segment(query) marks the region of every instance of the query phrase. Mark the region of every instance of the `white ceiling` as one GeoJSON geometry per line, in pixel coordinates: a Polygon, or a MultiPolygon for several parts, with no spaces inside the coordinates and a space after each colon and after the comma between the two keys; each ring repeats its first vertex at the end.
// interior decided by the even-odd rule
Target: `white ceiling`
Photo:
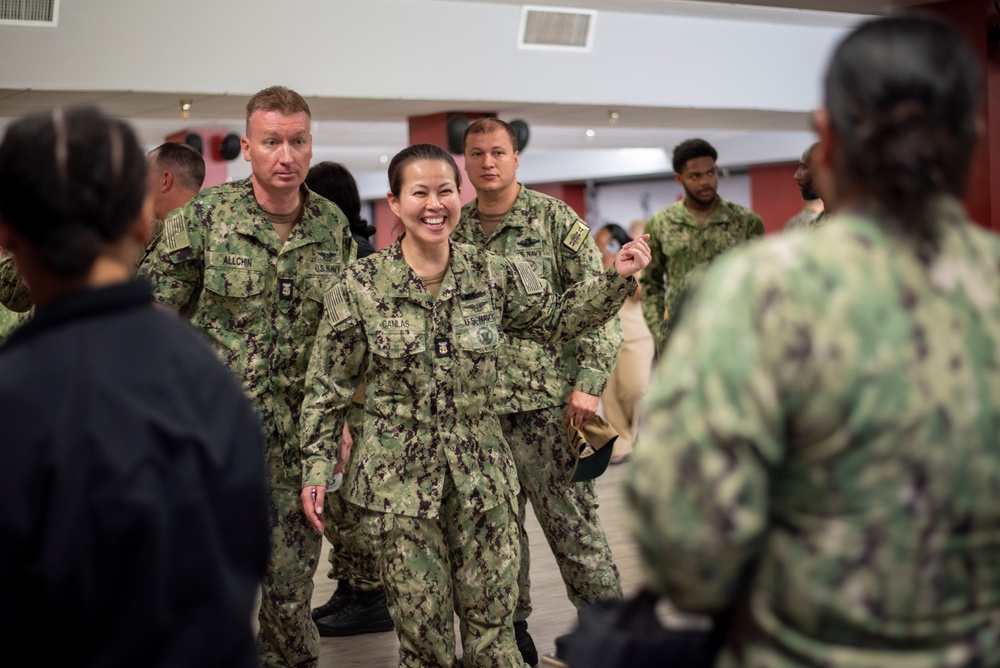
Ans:
{"type": "MultiPolygon", "coordinates": [[[[690,106],[664,106],[599,102],[575,103],[553,93],[549,100],[520,102],[507,99],[477,99],[466,94],[450,99],[403,99],[384,94],[370,97],[307,96],[312,111],[315,160],[338,160],[353,170],[369,194],[384,192],[384,168],[380,160],[407,143],[408,117],[456,111],[493,111],[506,120],[523,119],[531,128],[531,138],[522,159],[522,172],[532,155],[543,156],[546,167],[535,171],[536,180],[558,180],[566,178],[618,178],[628,175],[629,166],[623,165],[624,172],[583,174],[571,169],[560,171],[559,164],[594,165],[597,173],[610,162],[611,152],[626,149],[657,151],[663,156],[634,171],[641,175],[669,170],[665,155],[678,141],[696,134],[720,143],[730,142],[733,164],[795,158],[809,136],[809,109],[690,106]],[[754,148],[746,139],[751,136],[771,139],[754,148]],[[619,112],[617,123],[610,123],[610,111],[619,112]],[[594,137],[585,136],[588,129],[596,131],[594,137]]],[[[149,92],[137,81],[132,89],[88,90],[39,90],[5,83],[11,79],[0,65],[0,127],[12,117],[60,105],[97,104],[113,114],[133,120],[145,145],[154,146],[186,125],[208,126],[241,133],[246,93],[149,92]],[[183,123],[180,118],[180,99],[192,102],[192,120],[183,123]]],[[[748,29],[764,25],[797,25],[844,29],[865,18],[858,15],[882,13],[920,0],[746,0],[736,3],[713,0],[547,0],[537,4],[655,15],[673,15],[703,19],[747,22],[748,29]]],[[[448,5],[462,3],[464,11],[475,11],[477,6],[522,5],[516,0],[443,0],[448,5]]],[[[240,177],[246,168],[238,158],[229,170],[240,177]]],[[[622,57],[622,67],[642,68],[644,64],[622,57]]],[[[378,0],[365,0],[365,7],[378,13],[378,0]]],[[[601,98],[599,90],[580,97],[601,98]]],[[[711,49],[726,49],[726,44],[712,44],[711,49]]],[[[245,51],[242,41],[234,49],[245,51]]],[[[736,55],[752,59],[752,53],[736,55]]],[[[292,86],[305,93],[305,86],[292,86]]]]}

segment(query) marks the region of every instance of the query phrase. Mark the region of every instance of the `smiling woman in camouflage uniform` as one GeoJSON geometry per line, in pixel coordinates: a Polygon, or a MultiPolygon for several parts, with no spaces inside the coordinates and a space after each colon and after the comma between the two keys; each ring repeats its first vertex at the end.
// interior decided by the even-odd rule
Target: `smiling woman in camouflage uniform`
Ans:
{"type": "Polygon", "coordinates": [[[365,509],[363,519],[400,641],[400,661],[403,666],[451,666],[454,662],[453,614],[461,619],[463,666],[523,666],[512,632],[519,556],[514,500],[519,489],[514,465],[490,399],[497,382],[497,346],[505,336],[529,337],[539,341],[571,339],[609,320],[637,285],[629,277],[649,261],[644,238],[624,248],[615,268],[556,297],[527,264],[449,241],[460,215],[460,175],[452,157],[439,147],[423,144],[405,149],[390,162],[388,201],[406,231],[394,245],[349,267],[342,282],[326,294],[326,307],[307,375],[307,394],[303,409],[303,502],[308,518],[321,530],[323,496],[337,454],[332,451],[361,375],[367,379],[364,427],[352,459],[346,498],[365,509]]]}

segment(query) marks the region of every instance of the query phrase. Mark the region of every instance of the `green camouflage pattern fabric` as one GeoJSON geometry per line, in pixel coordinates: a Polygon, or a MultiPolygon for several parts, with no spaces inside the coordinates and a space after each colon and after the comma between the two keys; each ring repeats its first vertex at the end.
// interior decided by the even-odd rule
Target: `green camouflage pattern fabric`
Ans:
{"type": "Polygon", "coordinates": [[[763,236],[764,228],[762,220],[750,210],[719,197],[719,204],[704,224],[698,222],[682,200],[655,214],[645,226],[651,253],[651,261],[638,278],[642,286],[641,303],[644,317],[656,343],[656,350],[661,350],[668,337],[672,310],[679,306],[688,288],[707,268],[711,261],[728,250],[753,238],[763,236]]]}
{"type": "Polygon", "coordinates": [[[30,317],[28,313],[20,313],[12,311],[0,305],[0,344],[17,328],[30,317]]]}
{"type": "Polygon", "coordinates": [[[463,507],[477,513],[513,499],[518,490],[514,466],[494,410],[501,336],[531,337],[539,341],[567,341],[610,320],[636,286],[634,279],[623,279],[613,270],[555,296],[525,261],[512,262],[466,245],[451,243],[451,261],[436,301],[404,260],[399,239],[392,246],[347,268],[341,285],[326,294],[326,312],[319,329],[307,379],[307,397],[302,414],[303,485],[325,485],[331,477],[337,440],[358,381],[365,376],[365,423],[345,481],[347,500],[374,511],[426,518],[438,516],[446,479],[452,479],[463,507]]]}
{"type": "MultiPolygon", "coordinates": [[[[587,226],[568,205],[562,201],[522,187],[512,207],[490,237],[486,237],[480,224],[477,198],[464,206],[459,224],[452,234],[456,241],[469,244],[511,258],[517,255],[532,266],[538,276],[546,280],[554,292],[561,293],[571,286],[601,274],[604,270],[600,254],[587,226]]],[[[534,341],[508,337],[500,349],[501,384],[494,394],[498,413],[512,413],[565,405],[570,392],[579,391],[598,396],[603,393],[622,342],[621,326],[616,318],[604,326],[565,344],[540,344],[534,341]]]]}
{"type": "Polygon", "coordinates": [[[416,518],[364,510],[362,520],[382,581],[386,583],[387,600],[399,641],[399,665],[403,668],[421,668],[459,665],[455,662],[454,615],[458,613],[463,652],[461,668],[525,668],[514,637],[512,615],[517,593],[516,577],[519,547],[514,511],[508,502],[484,511],[474,512],[462,506],[448,488],[444,492],[445,501],[438,519],[416,518]]]}
{"type": "MultiPolygon", "coordinates": [[[[347,501],[344,495],[339,490],[325,495],[324,508],[324,535],[330,544],[328,559],[330,564],[329,577],[340,582],[346,582],[356,590],[371,591],[381,588],[373,556],[367,544],[361,524],[361,508],[347,501]]],[[[356,403],[352,402],[348,414],[347,422],[353,438],[357,439],[361,433],[363,421],[364,409],[356,403]]]]}
{"type": "Polygon", "coordinates": [[[306,368],[321,315],[323,294],[336,283],[356,252],[347,221],[336,205],[303,189],[306,199],[302,218],[283,245],[254,196],[250,179],[209,188],[167,217],[161,237],[138,271],[152,283],[156,299],[186,316],[200,329],[243,386],[258,412],[265,435],[274,514],[271,561],[262,586],[258,641],[261,663],[265,666],[315,665],[318,658],[318,634],[311,618],[312,577],[320,552],[320,538],[302,513],[298,430],[306,368]]]}
{"type": "Polygon", "coordinates": [[[12,311],[20,313],[29,311],[33,305],[29,291],[19,277],[13,257],[10,253],[0,253],[0,305],[12,311]]]}
{"type": "Polygon", "coordinates": [[[143,251],[139,253],[136,265],[138,269],[141,265],[154,251],[163,233],[164,224],[162,220],[158,219],[154,219],[152,233],[149,241],[143,251]]]}
{"type": "Polygon", "coordinates": [[[575,462],[563,422],[567,407],[560,406],[539,410],[499,415],[504,437],[511,449],[521,490],[517,498],[518,532],[521,548],[521,562],[518,574],[518,597],[514,621],[526,621],[532,613],[529,540],[524,527],[528,500],[555,558],[570,602],[579,610],[603,600],[623,598],[620,576],[598,514],[598,501],[594,479],[572,484],[571,477],[575,462]]]}
{"type": "Polygon", "coordinates": [[[298,423],[304,392],[304,375],[322,310],[323,294],[337,283],[343,270],[355,258],[355,248],[346,219],[333,203],[308,191],[302,220],[283,245],[254,197],[250,178],[204,190],[165,220],[162,237],[140,269],[140,274],[152,282],[156,299],[190,317],[191,323],[203,331],[229,368],[242,381],[261,418],[269,448],[278,448],[291,477],[299,473],[298,423]]]}
{"type": "Polygon", "coordinates": [[[942,235],[938,254],[917,248],[875,218],[859,213],[835,216],[832,223],[807,234],[782,235],[725,258],[713,266],[674,333],[647,399],[646,418],[627,483],[627,505],[649,583],[683,610],[713,613],[736,603],[738,617],[718,666],[935,668],[1000,665],[1000,298],[1000,238],[967,222],[959,202],[946,197],[932,209],[942,235]]]}
{"type": "Polygon", "coordinates": [[[809,229],[819,227],[827,222],[827,217],[823,211],[817,212],[804,209],[788,220],[783,230],[786,232],[793,231],[797,229],[809,229]]]}
{"type": "MultiPolygon", "coordinates": [[[[572,485],[570,481],[574,463],[563,423],[570,393],[579,391],[598,396],[604,391],[623,341],[618,317],[603,326],[564,345],[544,344],[508,337],[500,348],[501,385],[494,394],[494,406],[500,417],[504,437],[512,450],[521,491],[517,503],[521,548],[516,621],[524,621],[531,615],[530,576],[530,551],[524,523],[528,499],[556,558],[570,601],[578,608],[622,595],[619,574],[596,510],[598,505],[593,482],[572,485]]],[[[465,205],[454,238],[509,258],[525,259],[556,294],[604,272],[601,256],[586,224],[562,201],[522,187],[511,209],[488,238],[481,229],[477,199],[465,205]]]]}

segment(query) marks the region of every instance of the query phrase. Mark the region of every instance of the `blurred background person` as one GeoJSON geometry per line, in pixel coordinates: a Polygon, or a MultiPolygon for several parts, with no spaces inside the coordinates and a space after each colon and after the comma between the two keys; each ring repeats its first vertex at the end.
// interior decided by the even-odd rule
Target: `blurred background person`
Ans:
{"type": "Polygon", "coordinates": [[[139,264],[152,251],[162,234],[163,222],[169,213],[190,201],[200,190],[204,182],[206,171],[205,160],[199,152],[186,144],[174,142],[167,142],[150,151],[146,157],[148,173],[148,186],[153,198],[154,226],[152,238],[139,258],[139,264]]]}
{"type": "Polygon", "coordinates": [[[800,159],[798,167],[793,177],[800,190],[803,201],[803,209],[787,221],[784,227],[785,231],[806,227],[816,227],[824,221],[824,203],[815,185],[813,175],[816,150],[819,143],[814,143],[804,151],[800,159]]]}
{"type": "Polygon", "coordinates": [[[735,615],[717,666],[1000,666],[1000,505],[1000,239],[968,221],[958,197],[964,191],[977,134],[983,79],[973,52],[950,26],[929,17],[903,16],[864,23],[836,47],[824,81],[824,106],[814,117],[839,203],[836,219],[809,234],[779,235],[727,257],[711,268],[669,343],[648,403],[648,413],[627,486],[627,499],[649,584],[684,611],[735,615]]]}
{"type": "MultiPolygon", "coordinates": [[[[655,350],[653,338],[643,317],[640,301],[642,292],[638,291],[627,299],[619,313],[624,341],[602,397],[602,402],[605,416],[620,436],[615,441],[611,464],[623,463],[631,454],[639,416],[638,407],[649,383],[655,350]]],[[[613,264],[619,250],[632,239],[621,226],[611,223],[603,227],[596,233],[595,240],[606,268],[613,264]]]]}
{"type": "MultiPolygon", "coordinates": [[[[373,555],[367,548],[361,535],[359,507],[345,501],[343,494],[334,493],[326,496],[324,534],[331,546],[329,553],[330,570],[327,576],[338,581],[337,587],[329,600],[311,612],[321,637],[339,637],[394,630],[384,591],[379,583],[373,555]]],[[[355,179],[347,168],[338,163],[327,161],[311,166],[305,180],[307,188],[337,205],[345,215],[358,248],[357,254],[359,259],[376,252],[370,240],[376,229],[361,217],[361,202],[355,179]]],[[[363,414],[364,384],[357,389],[342,437],[348,451],[360,433],[363,414]]]]}
{"type": "Polygon", "coordinates": [[[349,222],[351,233],[358,245],[357,258],[362,258],[375,253],[371,239],[377,229],[361,216],[361,202],[356,182],[349,170],[342,164],[329,161],[324,161],[313,166],[309,169],[305,182],[309,189],[335,203],[341,210],[349,222]]]}
{"type": "Polygon", "coordinates": [[[55,636],[25,649],[28,663],[102,667],[257,666],[251,619],[256,589],[267,563],[269,533],[263,439],[257,417],[237,382],[196,332],[174,315],[155,307],[149,284],[131,281],[136,253],[149,240],[152,213],[142,152],[130,127],[88,106],[23,117],[9,126],[0,148],[0,244],[12,254],[32,293],[37,313],[0,348],[0,425],[4,425],[0,467],[0,637],[12,642],[55,636]]]}

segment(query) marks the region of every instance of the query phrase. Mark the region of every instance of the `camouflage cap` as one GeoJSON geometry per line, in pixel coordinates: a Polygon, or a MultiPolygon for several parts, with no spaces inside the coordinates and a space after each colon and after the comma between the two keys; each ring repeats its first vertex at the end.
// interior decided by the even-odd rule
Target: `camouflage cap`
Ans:
{"type": "Polygon", "coordinates": [[[609,464],[612,455],[614,442],[618,438],[618,434],[612,426],[602,417],[595,415],[583,426],[582,430],[576,428],[571,425],[567,425],[567,436],[570,442],[574,459],[576,463],[571,478],[571,482],[581,482],[598,477],[605,471],[609,464]]]}

